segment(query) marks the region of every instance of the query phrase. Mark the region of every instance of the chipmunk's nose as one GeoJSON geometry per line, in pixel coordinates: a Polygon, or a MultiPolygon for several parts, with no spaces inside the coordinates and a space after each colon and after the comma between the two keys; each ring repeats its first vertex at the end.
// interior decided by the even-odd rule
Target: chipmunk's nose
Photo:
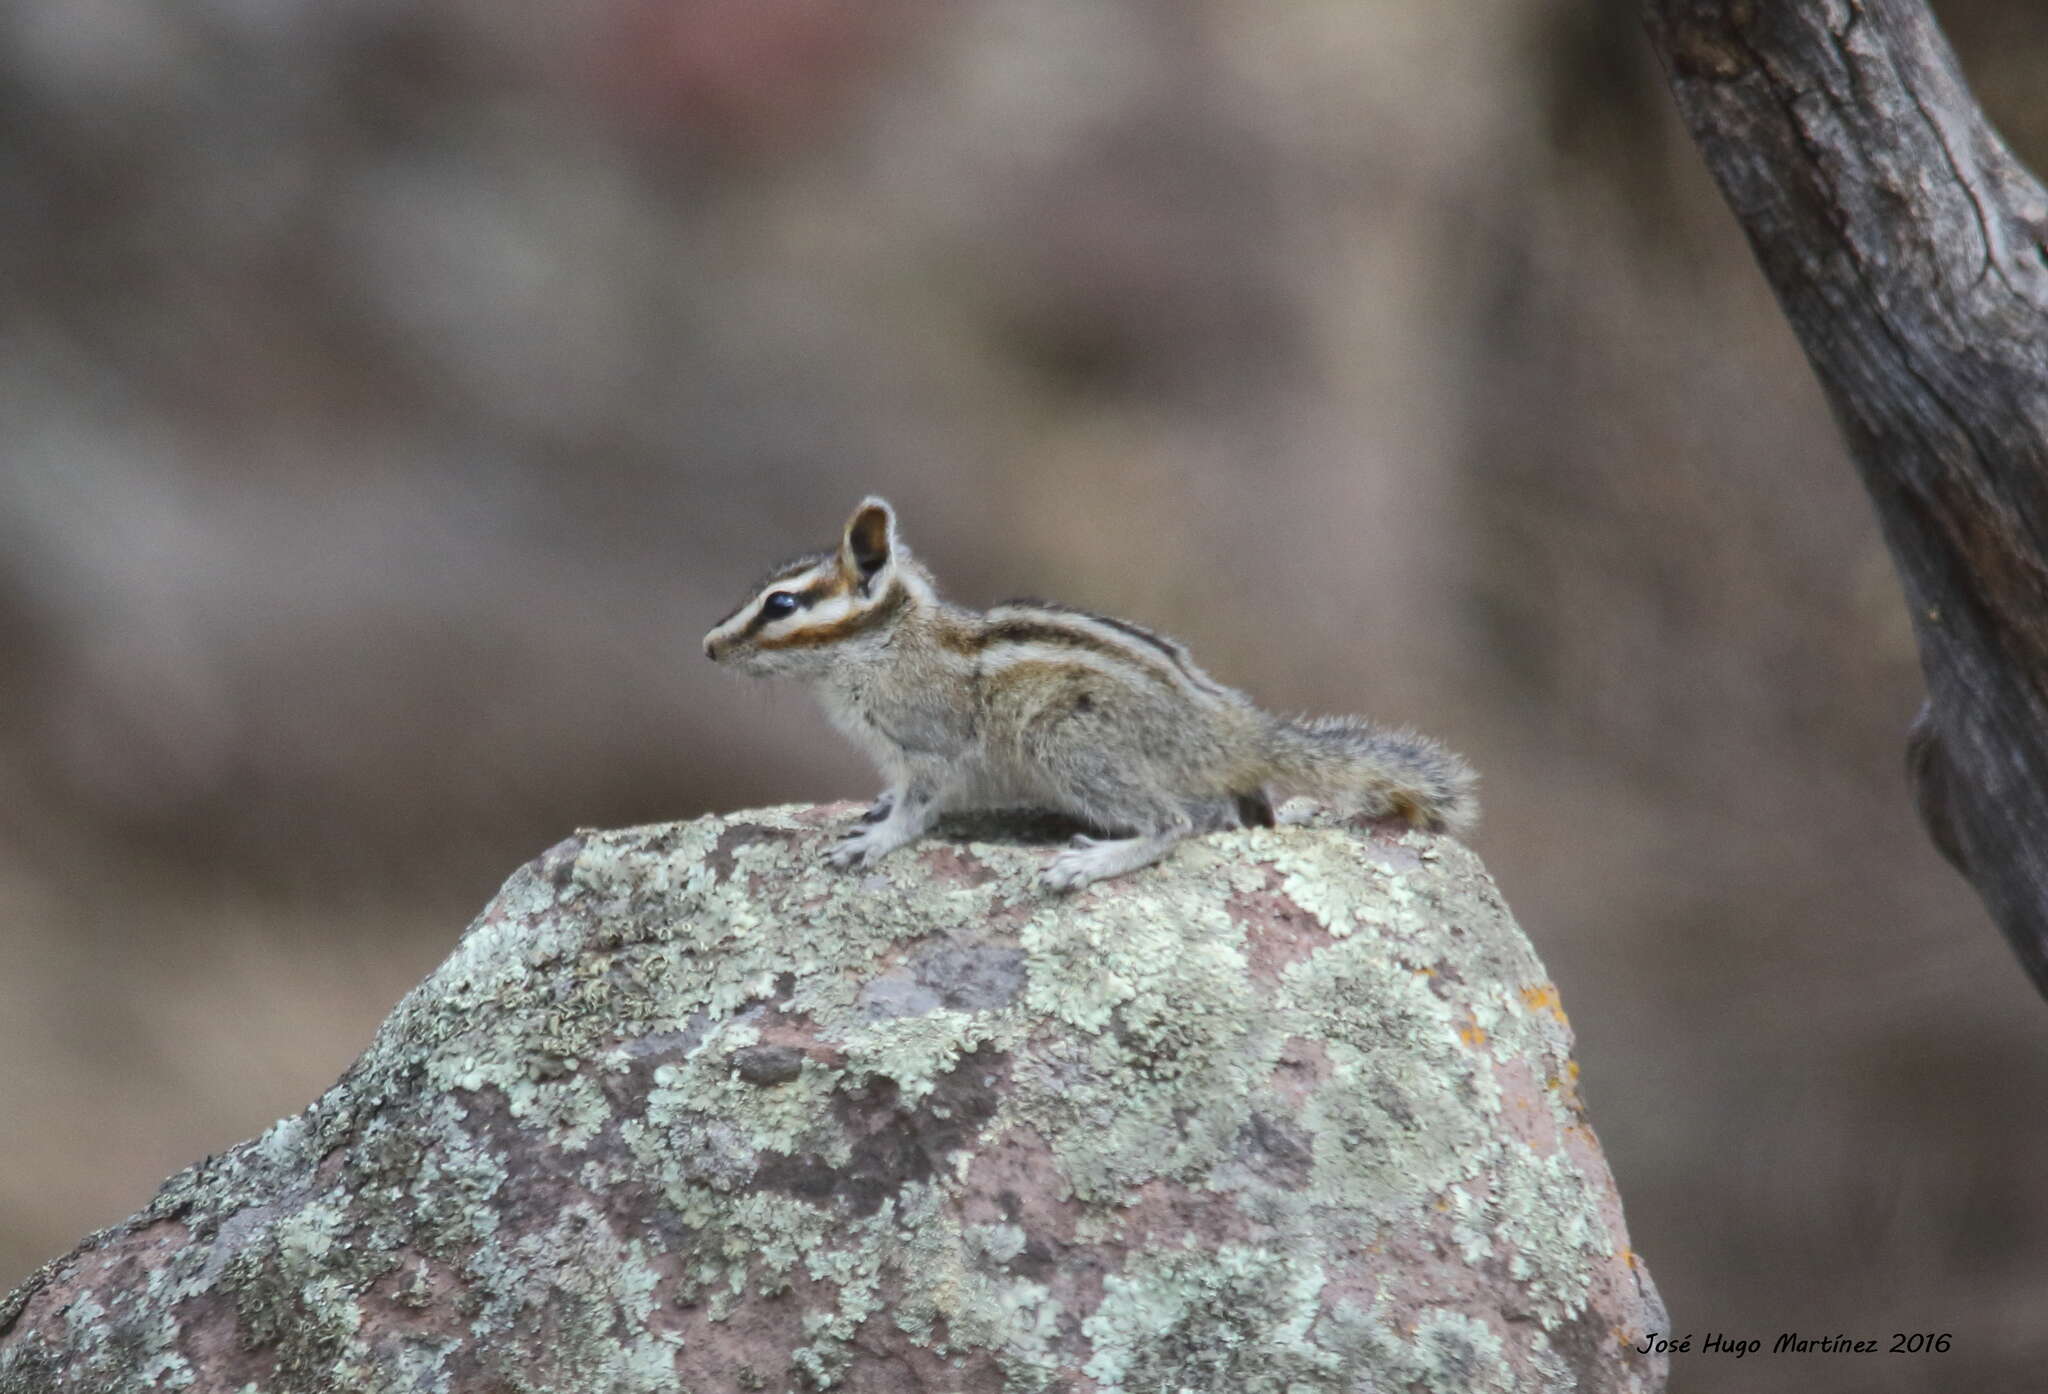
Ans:
{"type": "Polygon", "coordinates": [[[707,636],[703,646],[706,657],[714,661],[718,659],[718,649],[716,640],[714,636],[707,636]]]}

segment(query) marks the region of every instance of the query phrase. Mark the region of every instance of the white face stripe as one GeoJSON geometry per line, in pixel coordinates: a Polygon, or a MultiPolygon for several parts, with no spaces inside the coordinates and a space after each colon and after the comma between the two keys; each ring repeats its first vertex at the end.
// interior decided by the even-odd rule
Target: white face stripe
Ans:
{"type": "Polygon", "coordinates": [[[799,593],[817,583],[838,577],[837,561],[826,559],[798,572],[778,578],[768,583],[747,603],[707,635],[707,641],[724,645],[747,638],[782,636],[820,621],[818,617],[828,606],[839,605],[834,618],[842,617],[852,608],[846,596],[827,597],[808,608],[800,608],[788,616],[771,622],[748,636],[747,630],[754,624],[767,597],[778,592],[799,593]]]}
{"type": "Polygon", "coordinates": [[[840,592],[820,599],[807,608],[800,608],[788,616],[771,622],[756,632],[756,639],[772,640],[810,629],[825,627],[845,618],[861,607],[850,592],[840,592]]]}

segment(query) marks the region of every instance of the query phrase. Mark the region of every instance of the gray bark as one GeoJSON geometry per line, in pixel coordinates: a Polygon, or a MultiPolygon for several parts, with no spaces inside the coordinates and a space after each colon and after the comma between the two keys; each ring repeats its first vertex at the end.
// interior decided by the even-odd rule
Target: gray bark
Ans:
{"type": "Polygon", "coordinates": [[[1970,878],[2039,990],[2048,995],[2048,243],[2048,194],[2003,144],[1969,93],[1943,35],[1920,0],[1649,0],[1647,22],[1680,108],[1820,379],[1876,509],[1909,601],[1929,696],[1907,752],[1917,803],[1936,845],[1970,878]]]}
{"type": "Polygon", "coordinates": [[[1060,900],[1034,887],[1043,851],[998,840],[990,824],[901,853],[865,877],[820,867],[844,807],[760,812],[572,839],[513,876],[444,965],[405,999],[346,1077],[301,1115],[172,1179],[144,1211],[51,1263],[0,1305],[0,1392],[20,1394],[150,1387],[266,1391],[1057,1391],[1660,1390],[1666,1363],[1631,1349],[1666,1324],[1577,1095],[1558,995],[1476,859],[1457,843],[1413,832],[1324,826],[1253,830],[1192,840],[1160,867],[1060,900]]]}

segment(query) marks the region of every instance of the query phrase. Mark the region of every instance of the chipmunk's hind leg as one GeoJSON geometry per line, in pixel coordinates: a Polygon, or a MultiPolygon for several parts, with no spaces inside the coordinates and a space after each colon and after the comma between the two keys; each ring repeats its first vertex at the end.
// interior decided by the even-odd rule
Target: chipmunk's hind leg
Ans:
{"type": "Polygon", "coordinates": [[[1188,835],[1190,828],[1182,827],[1174,830],[1122,839],[1106,840],[1083,836],[1074,838],[1072,845],[1055,856],[1041,875],[1041,882],[1047,889],[1059,892],[1076,890],[1093,882],[1110,878],[1147,866],[1161,859],[1188,835]]]}
{"type": "Polygon", "coordinates": [[[1179,791],[1178,771],[1156,765],[1157,753],[1147,736],[1171,725],[1177,713],[1170,710],[1146,711],[1144,694],[1123,690],[1094,671],[1077,667],[1066,683],[1049,691],[1043,686],[1030,694],[1030,709],[1019,714],[1016,759],[1039,800],[1101,831],[1126,837],[1079,837],[1045,867],[1041,884],[1054,891],[1071,890],[1154,863],[1207,822],[1179,791]]]}
{"type": "MultiPolygon", "coordinates": [[[[1093,881],[1111,878],[1156,862],[1190,835],[1253,826],[1274,826],[1271,806],[1262,793],[1225,800],[1202,800],[1180,812],[1164,814],[1162,830],[1141,832],[1136,836],[1119,839],[1101,839],[1083,835],[1073,839],[1068,850],[1055,857],[1040,878],[1049,889],[1060,891],[1077,889],[1093,881]]],[[[1146,824],[1133,818],[1129,825],[1143,829],[1146,824]]]]}
{"type": "Polygon", "coordinates": [[[1070,768],[1062,809],[1096,827],[1132,833],[1120,838],[1075,837],[1069,847],[1054,857],[1041,876],[1042,884],[1053,891],[1069,891],[1149,865],[1167,855],[1174,846],[1198,830],[1194,814],[1107,762],[1091,765],[1081,771],[1070,768]]]}

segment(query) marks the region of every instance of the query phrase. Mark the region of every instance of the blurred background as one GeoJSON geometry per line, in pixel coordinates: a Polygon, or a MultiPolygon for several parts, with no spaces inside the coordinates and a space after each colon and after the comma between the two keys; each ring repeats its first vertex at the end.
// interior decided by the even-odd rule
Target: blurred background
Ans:
{"type": "MultiPolygon", "coordinates": [[[[1680,1361],[1674,1390],[2038,1389],[2048,1307],[2048,1010],[1909,812],[1900,749],[1921,685],[1890,564],[1807,368],[1676,119],[1629,2],[1006,0],[26,0],[0,16],[0,1288],[143,1203],[162,1177],[299,1109],[335,1078],[511,869],[573,829],[871,792],[872,778],[797,692],[750,686],[703,661],[698,638],[769,561],[828,541],[859,494],[882,491],[956,599],[1042,593],[1164,627],[1270,706],[1411,720],[1468,753],[1485,773],[1488,816],[1476,842],[1565,992],[1595,1120],[1680,1334],[1956,1332],[1947,1356],[1680,1361]]],[[[2048,13],[2033,0],[1956,0],[1938,7],[1987,106],[2038,169],[2048,157],[2048,13]]]]}

